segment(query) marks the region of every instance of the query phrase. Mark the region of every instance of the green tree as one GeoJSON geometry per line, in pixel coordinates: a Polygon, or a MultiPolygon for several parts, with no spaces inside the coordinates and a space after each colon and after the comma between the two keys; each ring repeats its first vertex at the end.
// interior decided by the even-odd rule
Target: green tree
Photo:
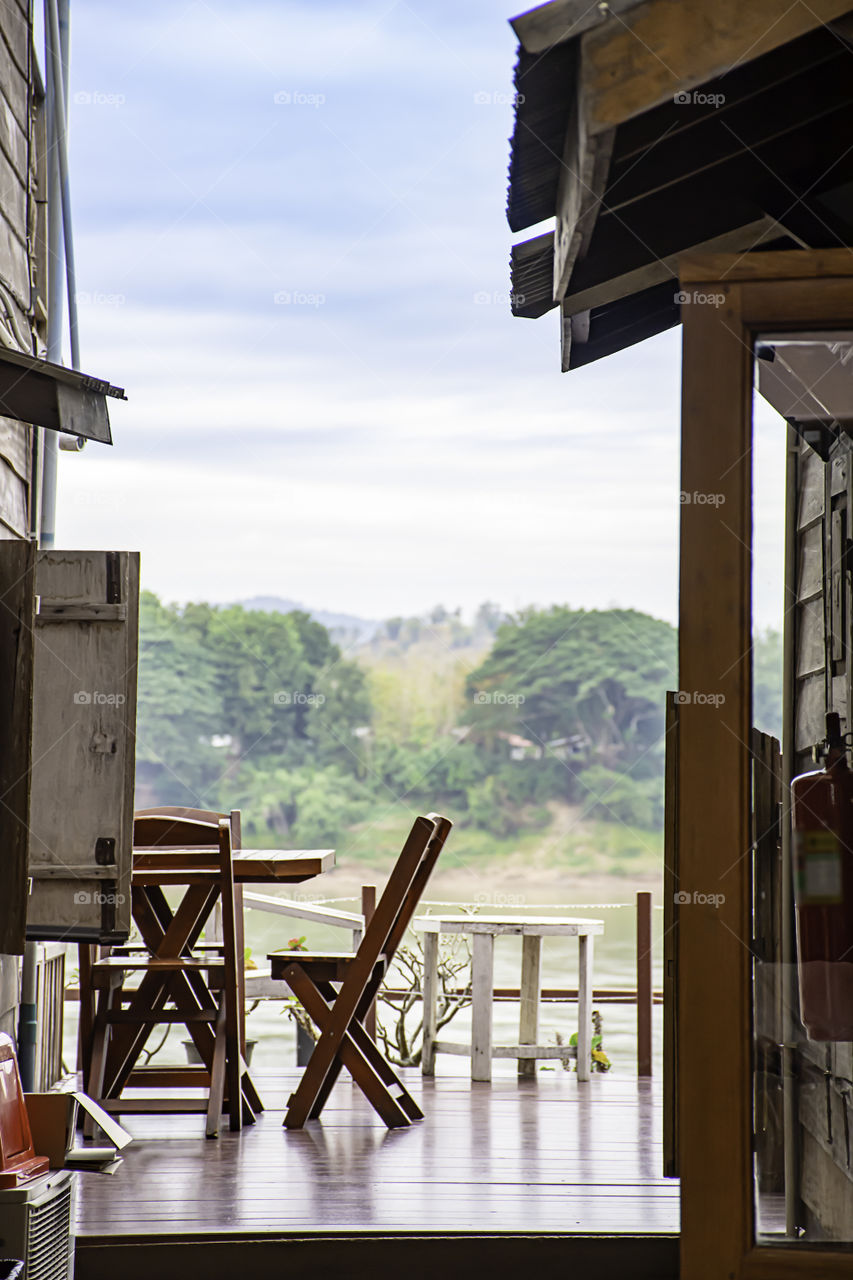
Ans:
{"type": "Polygon", "coordinates": [[[142,592],[140,600],[140,626],[136,752],[138,778],[142,795],[157,802],[204,806],[221,770],[221,756],[210,743],[213,735],[222,731],[223,708],[213,660],[197,646],[182,624],[181,612],[174,606],[163,605],[152,592],[142,592]]]}
{"type": "Polygon", "coordinates": [[[212,791],[227,808],[228,782],[234,780],[247,759],[266,772],[308,765],[318,769],[338,763],[350,774],[357,757],[355,731],[369,722],[370,710],[364,671],[343,656],[325,629],[303,613],[278,614],[196,603],[180,608],[164,605],[148,592],[142,601],[139,686],[141,752],[139,779],[154,802],[213,803],[212,791]]]}
{"type": "Polygon", "coordinates": [[[501,734],[516,733],[548,750],[548,743],[573,738],[588,745],[588,760],[622,773],[631,770],[639,777],[652,777],[660,772],[664,741],[666,689],[675,687],[676,631],[670,624],[634,610],[585,611],[556,606],[547,610],[528,609],[500,627],[492,651],[467,680],[470,719],[480,740],[495,749],[501,734]]]}

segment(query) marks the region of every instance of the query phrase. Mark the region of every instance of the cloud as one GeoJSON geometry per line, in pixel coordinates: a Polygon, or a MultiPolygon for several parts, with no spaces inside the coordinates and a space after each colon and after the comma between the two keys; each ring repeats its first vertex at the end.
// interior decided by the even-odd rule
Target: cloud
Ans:
{"type": "Polygon", "coordinates": [[[61,543],[141,549],[144,584],[171,599],[235,599],[263,592],[375,617],[494,598],[511,607],[556,601],[604,606],[614,601],[675,617],[678,519],[678,337],[672,333],[565,377],[560,374],[556,319],[520,322],[509,315],[509,235],[503,215],[514,39],[491,0],[298,4],[152,3],[136,7],[77,0],[74,13],[72,90],[94,96],[72,106],[73,182],[84,368],[126,386],[130,402],[111,406],[116,446],[60,456],[59,530],[61,543]]]}

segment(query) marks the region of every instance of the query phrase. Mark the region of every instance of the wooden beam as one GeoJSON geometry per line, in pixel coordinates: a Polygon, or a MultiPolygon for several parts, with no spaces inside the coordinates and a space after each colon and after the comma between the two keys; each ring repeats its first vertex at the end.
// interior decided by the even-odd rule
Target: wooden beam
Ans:
{"type": "MultiPolygon", "coordinates": [[[[664,257],[653,260],[634,270],[565,295],[564,304],[570,314],[590,310],[651,287],[672,278],[674,295],[678,290],[679,264],[684,261],[683,253],[675,252],[664,257]]],[[[703,249],[709,253],[740,251],[742,253],[787,234],[786,227],[769,216],[764,216],[747,224],[691,247],[691,252],[699,252],[703,249]]]]}
{"type": "Polygon", "coordinates": [[[283,1276],[336,1276],[345,1272],[349,1280],[376,1280],[377,1276],[453,1275],[490,1272],[495,1274],[631,1276],[631,1280],[678,1280],[678,1240],[674,1235],[539,1234],[505,1231],[489,1235],[448,1231],[414,1232],[345,1231],[316,1228],[228,1234],[220,1230],[119,1234],[122,1223],[113,1235],[83,1235],[76,1237],[75,1280],[151,1280],[185,1280],[189,1267],[198,1275],[251,1275],[254,1280],[279,1280],[283,1276]]]}
{"type": "Polygon", "coordinates": [[[781,186],[778,207],[759,206],[778,218],[795,204],[797,197],[812,194],[812,187],[839,186],[848,175],[827,167],[842,158],[837,138],[845,135],[850,113],[850,54],[843,44],[822,31],[773,53],[760,68],[752,63],[704,86],[704,101],[668,102],[619,128],[606,197],[606,209],[630,218],[633,203],[670,190],[672,202],[683,201],[684,184],[714,170],[716,181],[738,187],[727,175],[741,171],[733,162],[745,156],[753,156],[750,192],[781,186]],[[768,182],[772,172],[785,175],[788,184],[768,182]],[[823,157],[813,156],[823,140],[823,157]]]}
{"type": "MultiPolygon", "coordinates": [[[[364,930],[366,930],[376,910],[377,891],[375,885],[363,885],[361,889],[361,904],[364,930]]],[[[363,1020],[365,1031],[372,1041],[376,1042],[376,1005],[375,1000],[370,1006],[363,1020]]]]}
{"type": "Polygon", "coordinates": [[[604,132],[687,90],[702,84],[838,18],[850,9],[850,0],[813,0],[808,5],[797,3],[787,6],[775,0],[713,0],[648,0],[627,10],[624,17],[594,26],[582,36],[582,88],[587,102],[588,122],[592,133],[604,132]]]}
{"type": "Polygon", "coordinates": [[[638,1077],[651,1077],[653,1073],[652,1030],[653,990],[652,975],[652,894],[647,891],[639,891],[636,896],[637,1028],[638,1077]]]}
{"type": "Polygon", "coordinates": [[[682,284],[712,281],[769,281],[779,279],[813,279],[823,277],[853,277],[853,248],[838,248],[822,250],[801,250],[763,252],[755,255],[705,254],[686,253],[679,258],[679,277],[682,284]]]}
{"type": "Polygon", "coordinates": [[[683,313],[682,492],[719,495],[718,504],[686,503],[681,506],[679,649],[679,704],[677,823],[679,832],[678,1029],[678,1108],[682,1217],[681,1274],[688,1280],[712,1280],[736,1274],[752,1240],[751,1175],[751,1082],[749,860],[750,839],[748,777],[751,712],[751,435],[752,357],[749,342],[743,340],[739,286],[718,285],[723,304],[686,306],[683,313]],[[709,778],[718,801],[709,805],[709,778]]]}
{"type": "Polygon", "coordinates": [[[554,241],[554,277],[553,296],[558,302],[565,294],[576,262],[585,252],[590,242],[607,182],[615,130],[602,131],[595,136],[589,131],[585,101],[578,85],[578,96],[567,128],[557,195],[554,241]]]}
{"type": "Polygon", "coordinates": [[[587,0],[554,0],[509,20],[524,50],[530,53],[543,53],[556,44],[576,38],[588,30],[636,6],[642,0],[609,0],[605,10],[587,0]]]}
{"type": "Polygon", "coordinates": [[[664,1012],[663,1017],[663,1172],[666,1177],[678,1177],[677,1076],[677,1019],[678,979],[677,960],[678,906],[676,898],[679,889],[678,866],[677,796],[678,700],[676,691],[668,691],[666,695],[665,791],[664,798],[663,951],[664,1012]]]}

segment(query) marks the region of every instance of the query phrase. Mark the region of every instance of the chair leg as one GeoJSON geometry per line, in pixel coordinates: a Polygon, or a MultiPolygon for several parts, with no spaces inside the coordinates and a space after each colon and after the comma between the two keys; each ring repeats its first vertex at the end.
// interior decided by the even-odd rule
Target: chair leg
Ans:
{"type": "Polygon", "coordinates": [[[245,1106],[249,1106],[254,1116],[264,1111],[264,1105],[258,1093],[247,1067],[241,1067],[242,1073],[242,1090],[244,1098],[244,1115],[245,1113],[245,1106]]]}
{"type": "MultiPolygon", "coordinates": [[[[104,1099],[104,1082],[110,1034],[109,1014],[114,1009],[117,997],[120,1006],[123,986],[121,975],[117,974],[109,978],[109,984],[99,992],[97,1007],[91,1037],[91,1050],[87,1073],[89,1094],[97,1101],[104,1099]]],[[[95,1121],[87,1112],[84,1121],[83,1133],[85,1138],[94,1137],[95,1121]]]]}
{"type": "MultiPolygon", "coordinates": [[[[348,1034],[357,1048],[385,1086],[391,1090],[395,1098],[410,1120],[414,1121],[423,1119],[424,1115],[414,1098],[410,1094],[361,1021],[357,1020],[351,1023],[348,1029],[348,1034]]],[[[329,1004],[333,1001],[336,993],[331,984],[321,982],[316,984],[320,993],[329,1004]]],[[[337,1066],[338,1070],[330,1070],[324,1082],[324,1090],[332,1075],[336,1078],[343,1063],[339,1056],[332,1068],[337,1066]]]]}
{"type": "MultiPolygon", "coordinates": [[[[412,1122],[398,1100],[392,1095],[371,1064],[346,1030],[337,1045],[323,1046],[348,1068],[362,1091],[389,1128],[406,1127],[412,1122]]],[[[326,1074],[322,1066],[322,1060],[315,1049],[297,1089],[290,1099],[284,1123],[287,1128],[302,1128],[312,1113],[326,1074]]],[[[308,974],[297,964],[288,967],[283,977],[322,1032],[331,1015],[330,1007],[308,974]]],[[[323,1034],[317,1046],[323,1045],[323,1034]]]]}
{"type": "MultiPolygon", "coordinates": [[[[339,1077],[342,1066],[341,1060],[336,1058],[329,1069],[309,1115],[309,1119],[318,1119],[339,1077]]],[[[374,1007],[375,998],[384,975],[384,966],[381,972],[375,974],[366,988],[358,1007],[356,1016],[360,1021],[367,1010],[374,1007]]],[[[334,988],[329,984],[320,983],[319,987],[328,1003],[333,1003],[335,996],[334,988]]]]}
{"type": "Polygon", "coordinates": [[[211,1071],[206,1128],[206,1138],[217,1138],[224,1105],[224,1094],[226,1074],[226,1036],[225,1032],[226,1020],[224,991],[221,996],[215,1029],[215,1041],[211,1071]]]}
{"type": "Polygon", "coordinates": [[[225,1067],[227,1084],[230,1130],[238,1131],[242,1128],[243,1106],[242,1079],[243,1067],[239,1044],[240,1039],[239,1026],[239,1016],[233,1004],[223,991],[223,1000],[225,1007],[225,1067]]]}
{"type": "Polygon", "coordinates": [[[80,943],[78,947],[78,960],[80,1003],[78,1035],[77,1069],[83,1073],[83,1090],[90,1092],[89,1074],[93,1045],[93,1032],[96,1009],[96,994],[91,984],[91,967],[96,948],[90,944],[80,943]]]}

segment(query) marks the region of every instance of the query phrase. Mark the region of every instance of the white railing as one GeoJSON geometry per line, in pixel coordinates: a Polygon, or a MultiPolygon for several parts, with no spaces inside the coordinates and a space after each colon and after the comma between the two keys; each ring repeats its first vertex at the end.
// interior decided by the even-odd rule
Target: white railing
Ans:
{"type": "MultiPolygon", "coordinates": [[[[243,891],[242,899],[244,908],[255,910],[343,929],[351,932],[352,952],[356,951],[362,939],[365,924],[363,915],[329,908],[310,903],[289,900],[269,895],[243,891]]],[[[245,988],[247,999],[285,999],[288,995],[282,982],[271,980],[270,969],[248,969],[245,974],[245,988]]]]}
{"type": "Polygon", "coordinates": [[[63,1075],[62,1055],[66,944],[51,942],[37,944],[37,992],[36,997],[37,1015],[34,1091],[47,1092],[63,1075]]]}
{"type": "Polygon", "coordinates": [[[354,952],[360,943],[364,927],[364,917],[359,914],[331,909],[311,904],[279,898],[274,896],[244,891],[243,896],[244,907],[349,930],[352,935],[352,948],[354,952]]]}

